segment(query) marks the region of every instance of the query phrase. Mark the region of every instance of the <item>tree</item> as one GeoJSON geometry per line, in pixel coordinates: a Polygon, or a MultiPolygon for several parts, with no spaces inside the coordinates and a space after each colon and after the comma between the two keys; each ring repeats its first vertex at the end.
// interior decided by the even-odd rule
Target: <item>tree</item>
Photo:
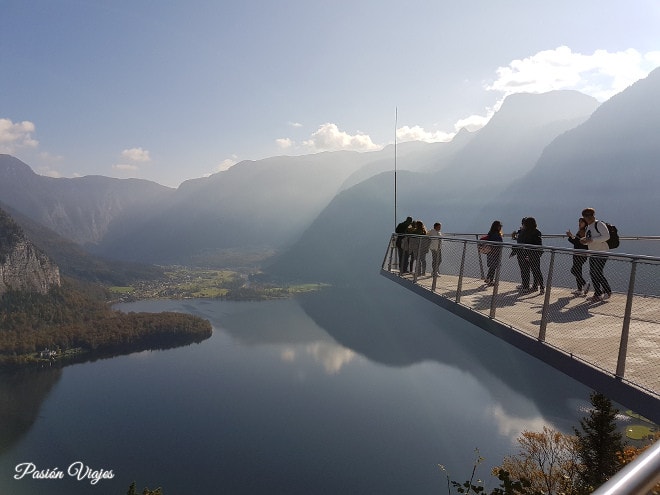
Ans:
{"type": "MultiPolygon", "coordinates": [[[[142,492],[142,495],[163,495],[162,488],[158,488],[153,490],[148,489],[146,486],[142,492]]],[[[129,489],[127,493],[127,495],[138,495],[138,492],[136,490],[136,483],[134,480],[129,487],[129,489]]]]}
{"type": "Polygon", "coordinates": [[[492,474],[496,476],[501,470],[507,472],[512,479],[523,480],[528,480],[530,484],[528,492],[533,492],[551,494],[573,494],[577,492],[580,468],[577,437],[565,434],[544,426],[542,432],[523,431],[517,440],[521,450],[517,455],[505,457],[501,466],[493,468],[492,474]]]}
{"type": "Polygon", "coordinates": [[[590,493],[614,475],[622,466],[619,455],[624,449],[621,433],[617,429],[615,420],[618,410],[612,407],[612,403],[608,398],[598,392],[593,392],[590,397],[593,408],[586,417],[580,420],[581,431],[574,427],[578,442],[579,457],[583,467],[580,473],[580,486],[583,491],[590,493]]]}

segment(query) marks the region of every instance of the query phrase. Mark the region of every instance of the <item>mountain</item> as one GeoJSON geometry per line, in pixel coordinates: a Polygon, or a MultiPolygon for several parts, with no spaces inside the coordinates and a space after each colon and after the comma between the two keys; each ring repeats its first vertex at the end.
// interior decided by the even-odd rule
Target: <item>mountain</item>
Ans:
{"type": "Polygon", "coordinates": [[[660,230],[660,220],[656,215],[660,175],[656,160],[660,153],[660,140],[656,139],[660,125],[660,69],[603,104],[587,118],[572,119],[570,113],[560,112],[565,118],[550,122],[548,118],[534,121],[533,129],[526,129],[520,118],[530,118],[524,110],[535,97],[544,100],[543,108],[558,107],[556,99],[566,95],[571,102],[576,95],[561,92],[550,96],[532,95],[516,98],[513,106],[504,104],[488,125],[482,129],[437,173],[406,172],[398,175],[398,207],[395,215],[392,194],[382,194],[392,190],[392,174],[384,173],[354,186],[338,195],[291,249],[274,259],[268,269],[274,276],[327,281],[337,284],[366,280],[376,274],[385,254],[385,244],[396,223],[409,215],[430,225],[439,220],[445,232],[486,232],[493,219],[500,219],[512,232],[518,225],[522,216],[535,215],[542,231],[555,234],[572,227],[580,211],[587,206],[595,207],[601,218],[617,224],[620,232],[631,232],[634,225],[640,225],[640,233],[652,235],[660,230]],[[562,121],[577,124],[571,130],[560,125],[562,121]],[[625,205],[620,211],[609,213],[620,205],[625,205]],[[541,135],[552,139],[544,144],[541,135]]]}
{"type": "Polygon", "coordinates": [[[161,277],[164,269],[151,265],[125,262],[100,258],[89,253],[81,246],[70,240],[63,237],[56,232],[31,219],[14,209],[0,202],[0,210],[4,209],[21,228],[27,239],[50,258],[59,268],[61,275],[87,282],[95,282],[107,285],[125,286],[136,280],[147,280],[161,277]]]}
{"type": "Polygon", "coordinates": [[[60,286],[60,275],[58,267],[43,253],[34,246],[25,236],[19,225],[4,211],[0,209],[0,295],[10,291],[21,291],[45,294],[54,286],[60,286]]]}
{"type": "MultiPolygon", "coordinates": [[[[212,259],[216,253],[226,250],[239,250],[243,253],[262,250],[267,252],[292,244],[304,229],[332,199],[338,192],[346,178],[374,159],[371,153],[343,152],[327,153],[292,157],[284,156],[255,161],[240,162],[227,170],[208,177],[184,182],[160,208],[142,222],[122,232],[111,230],[95,249],[97,253],[110,257],[132,260],[166,263],[192,263],[195,258],[212,259]]],[[[117,229],[124,227],[118,222],[117,229]]]]}
{"type": "Polygon", "coordinates": [[[0,200],[33,220],[52,229],[64,237],[82,245],[93,244],[100,242],[114,223],[129,225],[172,193],[171,189],[149,181],[134,179],[116,179],[98,176],[90,176],[70,179],[45,177],[37,174],[26,164],[14,157],[0,153],[0,200]]]}
{"type": "Polygon", "coordinates": [[[505,99],[499,111],[495,113],[486,126],[476,133],[475,137],[445,164],[436,170],[434,181],[444,196],[459,197],[467,192],[482,195],[492,195],[532,169],[546,146],[561,134],[574,128],[589,118],[598,106],[598,100],[575,91],[554,91],[542,94],[514,94],[505,99]]]}
{"type": "MultiPolygon", "coordinates": [[[[657,128],[657,78],[655,73],[599,107],[595,99],[567,90],[538,95],[511,95],[485,127],[474,133],[461,132],[449,143],[404,143],[397,148],[396,202],[394,196],[394,151],[391,147],[372,153],[332,152],[293,157],[283,156],[244,162],[211,176],[185,182],[176,190],[148,182],[94,177],[55,179],[38,176],[26,165],[12,157],[0,154],[0,200],[29,218],[105,258],[165,264],[171,263],[217,265],[236,254],[258,258],[292,249],[272,264],[289,273],[320,270],[318,260],[336,257],[341,264],[341,243],[352,243],[350,259],[358,259],[367,252],[380,249],[381,237],[376,248],[363,234],[382,235],[408,214],[429,224],[441,220],[445,231],[461,232],[485,229],[496,216],[513,229],[523,215],[535,215],[545,232],[562,232],[574,223],[575,212],[587,203],[597,208],[611,196],[596,186],[601,175],[591,172],[587,182],[574,170],[578,164],[595,163],[597,157],[630,161],[639,155],[613,186],[620,189],[630,176],[636,177],[639,192],[658,179],[647,158],[656,155],[652,134],[657,128]],[[553,224],[552,216],[561,210],[554,205],[567,181],[573,191],[571,198],[580,197],[575,205],[563,198],[565,209],[553,224]],[[348,226],[361,235],[348,237],[348,226]],[[592,155],[580,146],[584,140],[592,155]],[[594,193],[584,193],[585,183],[594,193]]],[[[639,200],[652,212],[654,194],[647,193],[639,200]]],[[[336,275],[347,267],[330,266],[330,275],[336,275]]],[[[612,219],[605,210],[601,218],[612,219]]],[[[623,223],[614,216],[611,223],[623,223]]],[[[604,179],[612,175],[608,168],[604,179]]]]}
{"type": "Polygon", "coordinates": [[[601,105],[583,124],[559,137],[547,146],[535,167],[491,201],[484,205],[483,212],[496,211],[503,217],[537,216],[541,230],[549,232],[561,232],[573,227],[583,208],[592,207],[596,209],[597,217],[617,225],[621,235],[656,235],[660,233],[660,221],[657,216],[660,185],[660,167],[658,161],[660,152],[660,67],[649,75],[601,105]]]}

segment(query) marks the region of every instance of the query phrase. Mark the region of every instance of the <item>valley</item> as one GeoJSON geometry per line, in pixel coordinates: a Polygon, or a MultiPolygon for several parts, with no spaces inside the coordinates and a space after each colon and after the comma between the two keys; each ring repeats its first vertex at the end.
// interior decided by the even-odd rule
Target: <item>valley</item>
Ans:
{"type": "Polygon", "coordinates": [[[237,270],[208,269],[179,266],[164,267],[164,276],[160,279],[135,281],[131,286],[113,286],[108,289],[113,297],[113,302],[128,302],[151,299],[219,298],[229,300],[265,300],[287,298],[294,294],[319,290],[328,284],[314,283],[286,285],[282,284],[277,285],[267,281],[260,272],[252,272],[237,270]]]}

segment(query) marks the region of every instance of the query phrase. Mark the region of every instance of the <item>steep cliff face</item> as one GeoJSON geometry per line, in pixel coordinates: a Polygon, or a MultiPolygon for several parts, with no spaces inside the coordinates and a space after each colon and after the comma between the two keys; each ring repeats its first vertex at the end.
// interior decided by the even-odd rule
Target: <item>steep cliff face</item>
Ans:
{"type": "Polygon", "coordinates": [[[0,209],[0,296],[9,290],[15,290],[33,292],[44,294],[52,287],[60,285],[60,277],[59,268],[43,253],[36,248],[30,241],[26,239],[20,227],[4,211],[0,209]]]}

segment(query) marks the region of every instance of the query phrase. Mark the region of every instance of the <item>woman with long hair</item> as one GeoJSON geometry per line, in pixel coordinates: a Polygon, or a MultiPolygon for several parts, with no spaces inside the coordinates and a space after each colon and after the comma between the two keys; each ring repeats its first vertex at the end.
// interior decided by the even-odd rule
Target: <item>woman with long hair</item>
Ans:
{"type": "MultiPolygon", "coordinates": [[[[490,245],[490,249],[486,255],[487,261],[488,273],[485,281],[487,285],[494,285],[495,270],[499,267],[501,259],[501,246],[490,245]]],[[[486,241],[503,242],[502,231],[503,224],[499,220],[495,220],[491,225],[490,229],[486,237],[486,241]]]]}

